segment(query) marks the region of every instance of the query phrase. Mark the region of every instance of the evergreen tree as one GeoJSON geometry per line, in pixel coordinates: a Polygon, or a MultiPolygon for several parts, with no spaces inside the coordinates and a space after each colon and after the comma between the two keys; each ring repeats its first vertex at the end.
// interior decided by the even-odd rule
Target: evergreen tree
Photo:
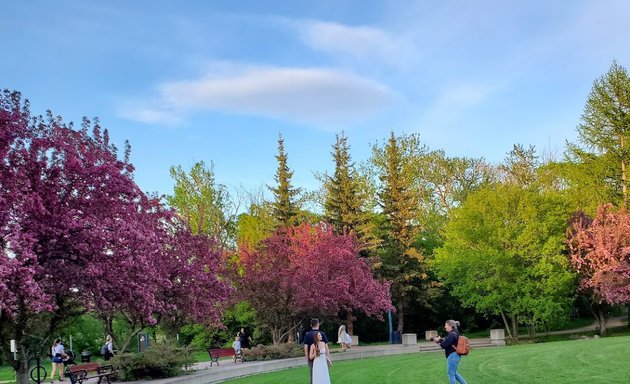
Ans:
{"type": "Polygon", "coordinates": [[[361,187],[358,175],[350,156],[347,138],[342,131],[341,135],[337,135],[332,153],[335,169],[333,176],[326,176],[324,182],[325,191],[324,214],[326,221],[332,225],[338,234],[351,233],[358,237],[361,248],[365,250],[375,248],[376,242],[370,228],[370,222],[365,211],[365,194],[361,187]]]}
{"type": "Polygon", "coordinates": [[[405,137],[400,140],[392,133],[384,148],[373,147],[373,161],[379,170],[381,185],[378,195],[379,202],[384,220],[382,227],[383,244],[381,258],[382,262],[378,265],[380,274],[391,281],[391,297],[397,311],[398,320],[397,331],[403,332],[405,309],[413,303],[417,303],[426,291],[425,283],[427,278],[424,258],[414,246],[420,231],[418,220],[419,195],[414,186],[414,168],[415,160],[425,151],[415,136],[405,137]]]}
{"type": "Polygon", "coordinates": [[[279,226],[288,227],[297,224],[297,217],[299,210],[297,198],[301,191],[299,188],[294,188],[291,183],[293,173],[288,166],[287,161],[287,155],[284,148],[284,140],[281,133],[278,138],[278,154],[276,158],[278,162],[278,168],[274,178],[278,186],[268,188],[274,193],[273,212],[279,226]]]}

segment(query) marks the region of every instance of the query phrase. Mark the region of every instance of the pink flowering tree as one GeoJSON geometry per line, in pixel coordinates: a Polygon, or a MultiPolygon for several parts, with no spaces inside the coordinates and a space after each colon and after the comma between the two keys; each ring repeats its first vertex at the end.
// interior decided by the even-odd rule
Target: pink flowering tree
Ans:
{"type": "Polygon", "coordinates": [[[316,225],[305,224],[295,227],[281,230],[263,242],[263,247],[259,251],[244,252],[242,256],[245,272],[239,287],[239,297],[250,302],[257,313],[260,324],[271,332],[274,344],[284,341],[299,325],[300,319],[306,315],[335,316],[340,310],[352,310],[361,311],[370,316],[381,318],[383,313],[393,308],[388,297],[389,284],[375,279],[367,260],[358,256],[359,248],[355,238],[349,235],[338,235],[334,233],[331,226],[324,223],[316,225]]]}
{"type": "Polygon", "coordinates": [[[605,312],[601,304],[625,304],[630,303],[630,212],[623,210],[614,212],[611,204],[600,206],[596,217],[592,220],[585,216],[579,216],[574,219],[568,241],[571,252],[571,261],[580,276],[580,288],[591,295],[595,310],[594,314],[598,320],[601,334],[606,334],[606,323],[605,312]]]}
{"type": "Polygon", "coordinates": [[[188,236],[185,230],[173,230],[169,224],[172,216],[162,208],[158,200],[146,196],[133,181],[128,146],[123,160],[118,158],[116,148],[110,143],[107,131],[101,129],[98,123],[84,120],[81,129],[77,131],[49,112],[45,117],[31,117],[28,102],[22,102],[20,93],[5,91],[0,96],[0,252],[0,348],[17,372],[19,383],[26,384],[28,359],[36,352],[47,353],[57,330],[76,315],[88,311],[111,315],[120,313],[142,326],[156,322],[157,316],[196,308],[194,302],[212,298],[203,311],[197,309],[191,313],[214,320],[218,319],[219,302],[224,301],[229,288],[218,283],[218,254],[210,248],[198,247],[200,240],[188,236]],[[196,281],[205,286],[213,294],[186,299],[180,286],[192,287],[196,281]],[[11,339],[16,339],[20,357],[16,362],[11,358],[6,347],[11,339]],[[204,273],[190,273],[186,270],[193,259],[204,273]],[[174,291],[184,297],[174,298],[174,291]]]}

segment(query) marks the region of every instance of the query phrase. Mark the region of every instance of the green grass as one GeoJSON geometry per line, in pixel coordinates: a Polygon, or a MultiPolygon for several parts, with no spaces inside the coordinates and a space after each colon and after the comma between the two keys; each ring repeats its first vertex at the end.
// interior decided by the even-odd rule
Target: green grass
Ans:
{"type": "MultiPolygon", "coordinates": [[[[628,383],[628,363],[630,359],[630,336],[595,339],[565,341],[473,350],[470,355],[461,360],[459,372],[471,383],[515,383],[530,384],[535,383],[556,384],[587,383],[591,384],[606,383],[628,383]]],[[[415,353],[407,355],[391,356],[333,363],[331,370],[331,379],[333,383],[391,384],[408,382],[412,383],[419,382],[429,384],[447,382],[444,353],[415,353]]],[[[307,382],[308,368],[304,367],[266,374],[253,376],[227,382],[234,384],[295,384],[307,382]]]]}
{"type": "Polygon", "coordinates": [[[0,381],[15,381],[15,375],[13,370],[12,367],[8,366],[4,366],[0,367],[0,381]]]}
{"type": "MultiPolygon", "coordinates": [[[[0,381],[8,381],[15,382],[15,376],[12,367],[8,366],[0,366],[0,381]]],[[[193,361],[198,362],[209,361],[209,357],[207,351],[197,351],[193,353],[193,361]]],[[[47,359],[42,360],[42,364],[46,369],[49,375],[51,370],[51,362],[47,359]]],[[[101,362],[105,361],[100,357],[96,357],[92,356],[91,362],[101,362]]],[[[76,361],[80,360],[79,356],[76,361]]]]}

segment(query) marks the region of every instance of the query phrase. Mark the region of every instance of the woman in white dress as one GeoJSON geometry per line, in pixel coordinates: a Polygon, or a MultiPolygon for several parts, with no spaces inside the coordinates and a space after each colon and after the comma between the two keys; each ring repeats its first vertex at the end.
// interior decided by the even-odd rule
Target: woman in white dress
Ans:
{"type": "Polygon", "coordinates": [[[337,343],[341,345],[342,351],[343,352],[344,352],[351,347],[352,340],[350,336],[346,331],[346,327],[343,323],[339,328],[338,333],[338,339],[337,343]]]}
{"type": "Polygon", "coordinates": [[[314,335],[316,343],[312,344],[309,353],[309,358],[313,361],[312,384],[331,384],[328,367],[332,364],[329,356],[327,352],[326,344],[322,340],[322,336],[319,331],[314,335]]]}

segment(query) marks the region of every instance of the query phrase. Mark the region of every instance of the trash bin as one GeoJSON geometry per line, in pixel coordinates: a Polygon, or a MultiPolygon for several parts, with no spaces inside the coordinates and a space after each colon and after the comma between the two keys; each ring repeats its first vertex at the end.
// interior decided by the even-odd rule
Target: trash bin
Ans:
{"type": "Polygon", "coordinates": [[[396,331],[393,331],[392,334],[392,344],[401,344],[401,336],[400,332],[396,331]]]}
{"type": "Polygon", "coordinates": [[[81,362],[84,363],[90,362],[91,354],[89,351],[83,351],[81,354],[81,362]]]}

